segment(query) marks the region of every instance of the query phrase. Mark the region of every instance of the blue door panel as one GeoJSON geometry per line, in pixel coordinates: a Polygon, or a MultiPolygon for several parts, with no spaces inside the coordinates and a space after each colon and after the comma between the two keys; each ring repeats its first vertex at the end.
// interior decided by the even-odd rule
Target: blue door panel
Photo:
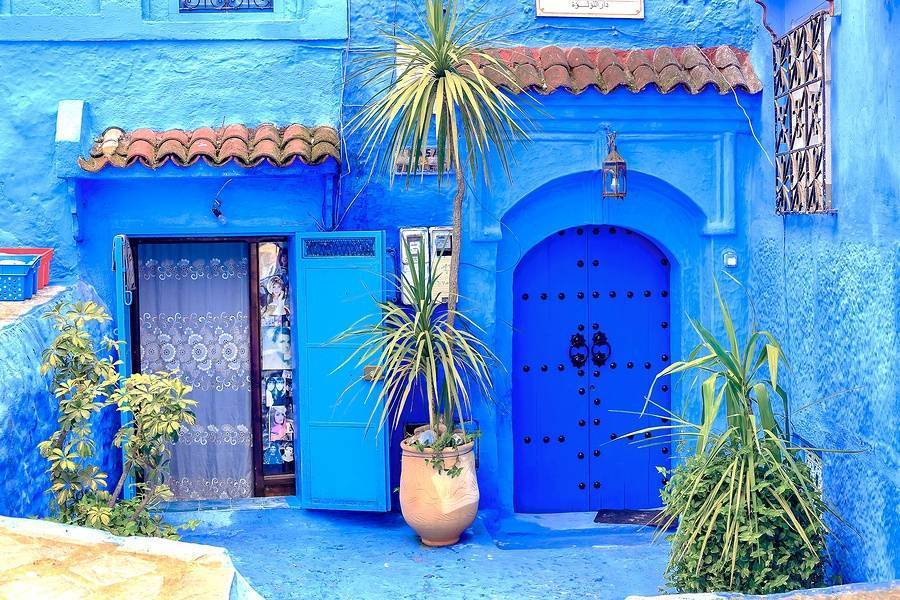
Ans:
{"type": "MultiPolygon", "coordinates": [[[[518,264],[514,279],[513,406],[514,458],[514,508],[521,512],[553,512],[654,507],[660,504],[661,477],[655,467],[668,465],[668,447],[651,439],[612,441],[649,423],[628,412],[639,412],[652,378],[668,362],[669,266],[665,257],[650,241],[631,231],[609,227],[585,226],[560,231],[531,250],[518,264]]],[[[654,398],[668,405],[667,393],[654,398]]]]}
{"type": "Polygon", "coordinates": [[[373,511],[387,511],[385,470],[386,464],[383,455],[387,442],[366,429],[365,424],[334,423],[333,425],[321,424],[310,427],[307,432],[309,446],[313,452],[332,453],[327,461],[315,456],[304,475],[307,485],[303,499],[304,508],[320,508],[373,511]]]}
{"type": "Polygon", "coordinates": [[[379,232],[335,232],[300,235],[299,252],[295,252],[300,280],[298,301],[303,315],[300,346],[297,353],[301,367],[302,391],[299,403],[301,454],[300,494],[303,506],[309,508],[384,511],[389,510],[388,431],[368,427],[371,404],[364,402],[369,383],[359,383],[360,369],[350,365],[337,369],[359,344],[354,341],[335,343],[333,338],[351,326],[375,317],[377,309],[374,301],[383,299],[383,234],[379,232]]]}
{"type": "MultiPolygon", "coordinates": [[[[118,355],[119,363],[118,370],[121,377],[126,378],[132,374],[131,317],[132,302],[135,300],[134,267],[130,241],[126,236],[120,234],[113,237],[112,260],[112,268],[114,275],[115,305],[115,339],[123,344],[118,355]]],[[[126,480],[123,490],[123,497],[128,500],[134,496],[134,479],[129,476],[126,480]]],[[[125,424],[130,417],[124,410],[120,415],[121,425],[125,424]]]]}
{"type": "Polygon", "coordinates": [[[322,262],[323,258],[304,261],[305,268],[304,277],[307,302],[311,302],[318,310],[305,312],[305,318],[309,343],[327,343],[359,319],[363,319],[374,314],[375,310],[373,299],[382,297],[382,276],[380,271],[373,271],[367,268],[372,261],[362,261],[356,266],[337,266],[322,262]]]}
{"type": "MultiPolygon", "coordinates": [[[[312,349],[311,364],[316,369],[314,376],[321,376],[321,380],[316,385],[317,392],[325,397],[337,399],[333,403],[323,402],[310,402],[308,414],[310,421],[316,423],[367,423],[371,414],[372,402],[367,396],[370,389],[368,384],[360,384],[347,391],[347,385],[359,374],[357,368],[349,365],[339,370],[354,347],[344,344],[338,345],[334,344],[312,349]]],[[[376,435],[372,430],[371,435],[376,435]]]]}

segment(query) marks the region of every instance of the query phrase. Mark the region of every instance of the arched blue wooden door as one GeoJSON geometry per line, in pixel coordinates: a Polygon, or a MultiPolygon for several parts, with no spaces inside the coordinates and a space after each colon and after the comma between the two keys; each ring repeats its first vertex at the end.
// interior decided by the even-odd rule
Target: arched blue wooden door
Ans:
{"type": "MultiPolygon", "coordinates": [[[[514,509],[519,512],[557,512],[608,509],[642,509],[660,506],[663,481],[656,468],[669,465],[670,446],[662,439],[612,440],[651,424],[650,419],[617,411],[640,411],[652,379],[670,360],[669,260],[651,241],[636,233],[622,228],[588,225],[561,231],[538,244],[523,257],[514,274],[513,390],[514,478],[514,509]]],[[[654,400],[669,408],[670,394],[667,380],[654,394],[654,400]]]]}

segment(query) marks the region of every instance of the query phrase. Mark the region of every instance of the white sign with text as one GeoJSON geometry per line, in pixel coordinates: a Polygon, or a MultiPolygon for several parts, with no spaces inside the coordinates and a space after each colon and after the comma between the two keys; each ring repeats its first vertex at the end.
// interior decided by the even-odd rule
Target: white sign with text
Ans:
{"type": "Polygon", "coordinates": [[[644,0],[536,0],[537,9],[537,16],[552,17],[581,17],[644,19],[644,0]]]}

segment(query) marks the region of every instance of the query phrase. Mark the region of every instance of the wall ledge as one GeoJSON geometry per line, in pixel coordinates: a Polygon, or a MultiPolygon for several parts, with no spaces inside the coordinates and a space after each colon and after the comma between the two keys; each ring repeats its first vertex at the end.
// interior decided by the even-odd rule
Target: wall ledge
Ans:
{"type": "Polygon", "coordinates": [[[0,330],[22,318],[33,310],[46,304],[58,296],[68,288],[66,286],[52,285],[39,290],[31,299],[23,301],[0,301],[0,330]]]}

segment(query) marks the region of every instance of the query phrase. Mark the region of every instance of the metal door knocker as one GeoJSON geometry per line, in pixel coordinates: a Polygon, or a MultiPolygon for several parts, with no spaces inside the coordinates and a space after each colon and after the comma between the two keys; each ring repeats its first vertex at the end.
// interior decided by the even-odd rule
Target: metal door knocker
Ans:
{"type": "Polygon", "coordinates": [[[584,336],[580,333],[574,333],[570,339],[570,346],[568,352],[571,363],[574,367],[579,368],[585,365],[587,361],[587,347],[584,336]]]}
{"type": "Polygon", "coordinates": [[[591,350],[591,359],[595,366],[603,366],[611,356],[611,346],[605,333],[601,331],[598,331],[593,334],[591,350]]]}

